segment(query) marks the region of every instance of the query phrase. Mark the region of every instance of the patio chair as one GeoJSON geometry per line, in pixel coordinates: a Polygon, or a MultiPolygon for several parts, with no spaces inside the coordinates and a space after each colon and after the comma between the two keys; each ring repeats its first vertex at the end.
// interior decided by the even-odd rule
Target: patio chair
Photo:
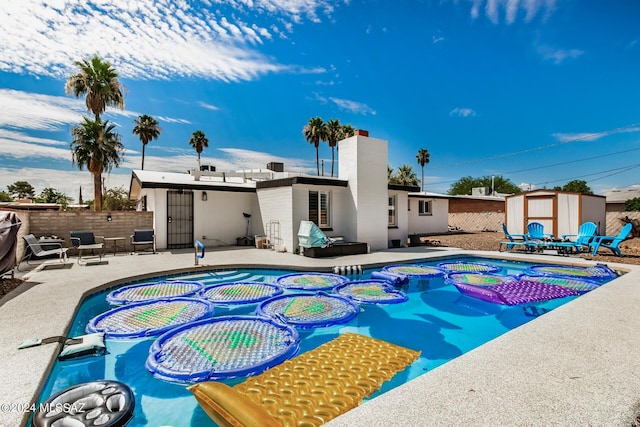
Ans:
{"type": "Polygon", "coordinates": [[[620,232],[617,236],[595,236],[591,242],[592,250],[592,255],[596,256],[599,248],[603,247],[612,251],[616,255],[620,257],[622,256],[621,252],[619,248],[619,244],[627,238],[631,232],[632,228],[632,223],[628,223],[624,226],[623,226],[620,232]]]}
{"type": "MultiPolygon", "coordinates": [[[[80,264],[83,258],[83,254],[87,251],[91,251],[91,257],[98,257],[99,261],[104,253],[104,236],[94,236],[94,233],[90,231],[70,231],[70,242],[78,251],[78,264],[80,264]],[[101,239],[102,243],[97,243],[95,239],[101,239]]],[[[85,260],[88,257],[84,256],[85,260]]]]}
{"type": "Polygon", "coordinates": [[[54,249],[45,250],[36,237],[32,234],[29,234],[22,237],[27,247],[22,258],[16,267],[18,268],[21,263],[26,260],[27,264],[30,265],[29,261],[34,258],[39,259],[45,258],[54,255],[58,255],[61,263],[68,263],[68,257],[67,252],[70,248],[64,248],[61,243],[57,243],[47,242],[48,247],[54,246],[54,249]]]}
{"type": "Polygon", "coordinates": [[[503,223],[502,226],[504,234],[508,241],[500,242],[499,245],[499,251],[502,251],[502,246],[506,244],[506,250],[509,251],[513,249],[516,246],[520,247],[521,246],[528,250],[527,239],[527,234],[512,234],[508,232],[506,224],[503,223]]]}
{"type": "Polygon", "coordinates": [[[135,253],[137,246],[143,245],[147,246],[152,244],[153,253],[156,253],[155,233],[154,229],[136,229],[131,237],[132,253],[135,253]]]}
{"type": "Polygon", "coordinates": [[[558,242],[563,244],[563,246],[569,249],[575,249],[575,251],[579,253],[583,246],[584,247],[589,248],[591,242],[595,235],[597,228],[596,224],[592,222],[585,222],[579,227],[578,234],[566,234],[561,236],[564,242],[558,242]],[[575,237],[575,240],[571,240],[569,239],[575,237]]]}
{"type": "Polygon", "coordinates": [[[550,239],[553,239],[553,234],[544,233],[544,227],[542,223],[536,222],[532,222],[527,225],[527,233],[525,236],[525,240],[527,243],[527,249],[532,251],[545,249],[548,245],[550,239]]]}

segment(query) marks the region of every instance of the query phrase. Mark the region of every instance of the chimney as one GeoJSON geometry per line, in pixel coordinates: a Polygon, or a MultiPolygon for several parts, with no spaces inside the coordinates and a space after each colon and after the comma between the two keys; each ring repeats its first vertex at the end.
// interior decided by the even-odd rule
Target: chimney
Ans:
{"type": "Polygon", "coordinates": [[[366,130],[361,130],[359,129],[355,131],[354,135],[357,136],[359,136],[357,135],[367,137],[369,136],[369,132],[366,130]]]}

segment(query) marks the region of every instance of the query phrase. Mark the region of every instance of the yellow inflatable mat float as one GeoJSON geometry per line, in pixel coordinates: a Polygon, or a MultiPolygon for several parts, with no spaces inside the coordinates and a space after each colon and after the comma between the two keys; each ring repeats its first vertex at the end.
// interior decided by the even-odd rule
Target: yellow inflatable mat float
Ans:
{"type": "Polygon", "coordinates": [[[217,382],[203,382],[188,387],[207,414],[222,427],[319,426],[359,405],[363,399],[380,389],[383,383],[404,369],[419,357],[421,353],[380,340],[353,333],[347,333],[247,380],[233,387],[217,382]]]}

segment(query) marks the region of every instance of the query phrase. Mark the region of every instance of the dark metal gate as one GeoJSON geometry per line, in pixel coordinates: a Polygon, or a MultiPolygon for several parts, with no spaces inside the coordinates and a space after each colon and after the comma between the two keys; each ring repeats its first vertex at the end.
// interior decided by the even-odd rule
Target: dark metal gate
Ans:
{"type": "Polygon", "coordinates": [[[191,248],[194,242],[193,235],[193,192],[189,191],[167,191],[167,245],[168,249],[191,248]]]}

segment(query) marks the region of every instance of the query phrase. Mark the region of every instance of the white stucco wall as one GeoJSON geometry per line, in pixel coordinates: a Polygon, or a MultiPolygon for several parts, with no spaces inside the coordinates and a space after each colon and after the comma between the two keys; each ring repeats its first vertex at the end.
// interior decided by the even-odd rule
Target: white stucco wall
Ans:
{"type": "Polygon", "coordinates": [[[379,250],[387,248],[388,244],[387,212],[388,198],[387,186],[388,144],[383,140],[357,135],[338,142],[339,148],[338,152],[340,157],[338,174],[339,178],[349,180],[350,199],[345,206],[346,213],[353,218],[350,225],[356,229],[355,240],[368,243],[372,250],[379,250]]]}
{"type": "Polygon", "coordinates": [[[272,244],[275,245],[277,250],[292,252],[294,247],[294,234],[297,242],[297,229],[293,232],[293,190],[291,186],[257,189],[257,196],[261,217],[265,228],[263,234],[267,235],[279,228],[279,239],[273,239],[272,244]]]}
{"type": "MultiPolygon", "coordinates": [[[[251,215],[249,222],[249,231],[248,236],[253,237],[256,220],[252,208],[256,197],[255,193],[247,192],[219,191],[207,191],[207,201],[202,201],[202,191],[194,191],[194,239],[200,240],[207,246],[215,246],[236,245],[236,238],[247,235],[247,222],[242,213],[247,213],[251,215]]],[[[260,218],[258,217],[258,226],[260,226],[260,218]]]]}
{"type": "Polygon", "coordinates": [[[421,198],[410,197],[411,208],[408,212],[408,234],[437,233],[446,233],[448,229],[449,201],[446,199],[424,198],[422,200],[432,200],[432,215],[419,215],[418,201],[421,198]]]}

